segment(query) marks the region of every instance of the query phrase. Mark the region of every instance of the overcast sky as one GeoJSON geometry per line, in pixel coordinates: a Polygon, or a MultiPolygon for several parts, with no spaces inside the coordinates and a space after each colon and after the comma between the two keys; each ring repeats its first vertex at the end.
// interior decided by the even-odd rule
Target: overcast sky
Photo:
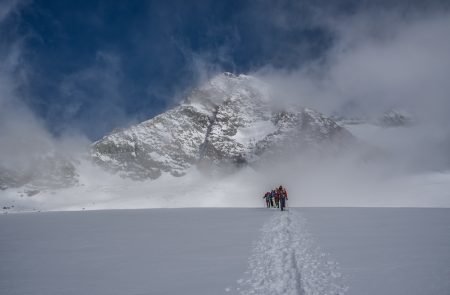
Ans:
{"type": "Polygon", "coordinates": [[[376,113],[391,108],[405,108],[412,112],[420,110],[437,118],[445,122],[450,105],[448,95],[450,91],[447,80],[450,75],[450,16],[447,1],[237,1],[114,1],[90,0],[82,1],[0,0],[0,95],[2,132],[6,134],[6,125],[17,125],[16,119],[27,129],[28,124],[51,137],[79,133],[94,141],[114,129],[147,119],[169,108],[187,91],[212,74],[223,71],[255,74],[271,83],[274,96],[281,102],[295,100],[326,113],[355,111],[361,113],[376,113]]]}

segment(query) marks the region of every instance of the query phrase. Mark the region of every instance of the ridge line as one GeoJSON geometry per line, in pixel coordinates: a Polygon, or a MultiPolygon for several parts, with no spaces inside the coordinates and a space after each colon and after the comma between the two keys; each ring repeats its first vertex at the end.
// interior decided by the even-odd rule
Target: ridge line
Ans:
{"type": "Polygon", "coordinates": [[[208,124],[203,143],[200,144],[199,149],[199,161],[202,161],[206,153],[207,146],[209,142],[209,137],[211,133],[212,129],[213,126],[216,121],[217,116],[219,109],[219,105],[216,105],[213,112],[211,117],[208,117],[209,124],[208,124]]]}

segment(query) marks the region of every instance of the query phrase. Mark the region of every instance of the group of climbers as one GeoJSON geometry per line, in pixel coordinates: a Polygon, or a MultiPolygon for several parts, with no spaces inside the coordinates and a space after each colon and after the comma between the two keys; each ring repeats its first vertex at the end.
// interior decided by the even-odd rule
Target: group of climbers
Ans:
{"type": "Polygon", "coordinates": [[[267,191],[263,197],[265,199],[267,208],[280,208],[282,212],[286,206],[286,200],[288,200],[288,195],[286,189],[284,188],[280,185],[279,187],[274,189],[269,192],[268,193],[267,191]]]}

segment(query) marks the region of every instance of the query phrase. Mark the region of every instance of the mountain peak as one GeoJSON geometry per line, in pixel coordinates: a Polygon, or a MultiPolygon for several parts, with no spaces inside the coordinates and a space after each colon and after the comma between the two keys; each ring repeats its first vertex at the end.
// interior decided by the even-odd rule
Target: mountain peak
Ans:
{"type": "Polygon", "coordinates": [[[261,81],[251,76],[242,74],[236,75],[228,72],[224,72],[215,76],[208,81],[192,91],[185,100],[183,104],[196,106],[204,110],[213,111],[216,106],[225,102],[241,98],[248,99],[256,99],[262,103],[267,102],[269,97],[266,85],[261,81]]]}
{"type": "Polygon", "coordinates": [[[330,119],[310,109],[300,108],[288,110],[273,110],[270,103],[270,98],[265,84],[252,76],[221,73],[193,91],[182,104],[152,119],[110,135],[93,144],[92,155],[97,163],[124,176],[138,179],[157,178],[163,173],[169,173],[176,176],[182,175],[191,167],[205,162],[220,166],[224,164],[251,165],[262,160],[268,156],[276,156],[288,150],[300,151],[329,142],[336,137],[350,138],[351,134],[330,119]]]}

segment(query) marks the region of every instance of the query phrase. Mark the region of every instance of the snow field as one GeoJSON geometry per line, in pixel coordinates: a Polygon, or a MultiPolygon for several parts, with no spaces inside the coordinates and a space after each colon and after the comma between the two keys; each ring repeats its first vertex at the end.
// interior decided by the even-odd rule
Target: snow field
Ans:
{"type": "Polygon", "coordinates": [[[187,209],[113,210],[73,212],[50,212],[0,215],[0,295],[94,295],[230,294],[287,294],[314,295],[318,294],[377,295],[449,295],[450,285],[450,209],[354,208],[290,208],[288,212],[259,208],[193,208],[187,209]]]}
{"type": "Polygon", "coordinates": [[[322,253],[316,245],[305,227],[305,220],[295,211],[287,211],[285,212],[278,212],[263,225],[261,241],[257,242],[253,255],[249,259],[249,270],[245,273],[248,277],[237,282],[241,285],[238,289],[242,295],[258,294],[263,295],[275,295],[279,294],[290,295],[306,294],[311,295],[335,295],[344,294],[347,289],[343,284],[337,263],[328,259],[326,254],[322,253]]]}

